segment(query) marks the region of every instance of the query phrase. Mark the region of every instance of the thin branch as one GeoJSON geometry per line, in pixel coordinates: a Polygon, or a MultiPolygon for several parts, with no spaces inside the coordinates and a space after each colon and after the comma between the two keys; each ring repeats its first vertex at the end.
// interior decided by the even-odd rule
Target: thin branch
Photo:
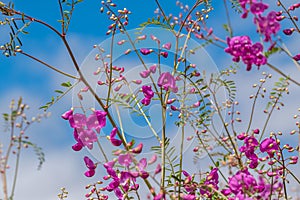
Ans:
{"type": "Polygon", "coordinates": [[[298,86],[300,86],[300,83],[293,79],[288,76],[280,70],[271,64],[269,63],[267,63],[268,68],[269,67],[284,77],[288,80],[292,82],[298,86]]]}
{"type": "Polygon", "coordinates": [[[57,72],[70,78],[79,80],[79,78],[75,76],[69,74],[60,70],[57,68],[52,66],[37,58],[31,55],[24,52],[25,51],[19,51],[21,52],[17,52],[28,57],[40,63],[53,70],[57,72]]]}

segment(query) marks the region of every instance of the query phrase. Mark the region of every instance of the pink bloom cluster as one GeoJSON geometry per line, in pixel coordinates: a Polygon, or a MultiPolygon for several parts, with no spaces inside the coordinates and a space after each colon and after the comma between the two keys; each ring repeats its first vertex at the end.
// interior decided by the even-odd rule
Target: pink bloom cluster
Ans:
{"type": "Polygon", "coordinates": [[[279,176],[274,177],[273,184],[268,184],[262,176],[258,176],[258,182],[256,179],[248,170],[247,168],[244,169],[239,171],[233,176],[229,178],[229,182],[228,187],[227,189],[223,189],[222,192],[225,196],[228,196],[228,199],[231,200],[239,199],[240,200],[252,200],[257,199],[266,200],[270,199],[271,191],[273,195],[276,190],[279,194],[282,190],[283,186],[282,182],[279,181],[279,176]]]}
{"type": "Polygon", "coordinates": [[[241,6],[244,12],[242,15],[242,19],[247,17],[249,12],[250,12],[255,16],[254,18],[254,22],[257,26],[257,32],[258,32],[264,35],[265,37],[264,41],[266,42],[271,41],[271,35],[273,34],[275,35],[280,29],[280,25],[277,19],[277,13],[274,11],[269,12],[266,16],[262,16],[263,12],[269,7],[268,5],[263,3],[264,2],[258,2],[255,0],[239,0],[241,6]],[[249,9],[248,7],[249,4],[249,9]]]}
{"type": "Polygon", "coordinates": [[[222,193],[226,196],[234,195],[234,198],[229,197],[228,199],[231,200],[239,199],[240,200],[251,200],[253,199],[249,196],[252,195],[256,193],[260,193],[264,191],[265,187],[263,183],[258,184],[256,180],[252,174],[251,175],[246,167],[245,169],[238,171],[233,177],[229,178],[229,188],[227,189],[222,190],[222,193]]]}
{"type": "Polygon", "coordinates": [[[206,185],[206,187],[202,189],[200,189],[200,191],[201,195],[205,195],[205,194],[209,197],[213,196],[212,195],[212,191],[211,193],[212,188],[216,190],[220,189],[218,187],[219,180],[217,179],[219,178],[218,173],[218,168],[213,168],[215,169],[212,169],[208,176],[207,175],[205,182],[204,180],[204,185],[206,185]]]}
{"type": "Polygon", "coordinates": [[[142,104],[146,106],[147,106],[151,103],[151,99],[154,97],[154,93],[151,88],[151,86],[147,86],[146,85],[142,86],[142,91],[144,95],[144,97],[141,101],[142,104]]]}
{"type": "Polygon", "coordinates": [[[253,169],[257,167],[258,165],[258,157],[255,153],[255,149],[258,145],[258,142],[254,136],[248,136],[244,138],[244,146],[241,146],[239,150],[240,152],[245,153],[245,156],[251,161],[249,165],[249,167],[253,169]]]}
{"type": "Polygon", "coordinates": [[[261,2],[257,2],[254,0],[239,0],[241,6],[244,12],[242,15],[242,18],[246,18],[247,17],[249,12],[250,12],[255,15],[259,15],[263,13],[269,6],[268,5],[261,2]],[[249,8],[247,8],[247,5],[249,5],[249,8]]]}
{"type": "MultiPolygon", "coordinates": [[[[252,135],[253,136],[248,136],[248,134],[244,133],[242,133],[237,136],[237,137],[239,140],[243,140],[244,141],[244,145],[239,148],[239,151],[245,154],[245,155],[250,161],[249,168],[254,169],[258,166],[259,162],[258,164],[259,159],[255,151],[257,149],[258,145],[261,152],[262,153],[266,152],[269,156],[269,158],[273,158],[275,153],[279,150],[278,144],[276,142],[273,138],[267,138],[263,140],[260,144],[259,143],[256,138],[252,135]]],[[[257,129],[253,131],[254,134],[258,134],[259,132],[259,130],[257,129]]]]}
{"type": "Polygon", "coordinates": [[[168,72],[164,72],[166,73],[162,73],[159,78],[157,84],[158,86],[163,88],[164,90],[168,91],[170,89],[172,92],[177,93],[178,91],[178,87],[176,85],[176,81],[174,77],[168,72]]]}
{"type": "Polygon", "coordinates": [[[252,42],[249,36],[236,36],[231,38],[227,38],[227,42],[228,46],[225,50],[225,51],[233,56],[233,61],[235,62],[239,62],[241,58],[242,60],[247,66],[247,71],[251,70],[253,64],[254,64],[258,67],[267,63],[267,58],[262,54],[263,48],[262,44],[258,43],[252,44],[252,42]]]}
{"type": "Polygon", "coordinates": [[[129,152],[120,153],[117,160],[110,161],[104,164],[105,170],[106,168],[107,175],[102,178],[105,180],[110,181],[107,186],[103,187],[102,191],[114,192],[118,200],[119,199],[124,199],[124,194],[135,191],[139,189],[139,185],[136,180],[139,178],[145,179],[149,177],[149,173],[145,170],[148,164],[146,158],[142,158],[136,165],[136,170],[133,170],[132,167],[134,156],[133,154],[138,154],[142,152],[143,145],[139,144],[129,152]],[[117,162],[118,164],[117,170],[114,169],[117,162]],[[124,170],[120,169],[124,168],[124,170]]]}
{"type": "Polygon", "coordinates": [[[268,15],[264,17],[260,15],[254,19],[255,25],[256,23],[258,27],[257,31],[265,36],[265,37],[264,41],[266,42],[271,41],[271,35],[273,34],[275,35],[280,29],[280,25],[276,18],[276,13],[277,12],[273,11],[269,13],[268,14],[268,15]]]}
{"type": "Polygon", "coordinates": [[[77,142],[76,144],[72,146],[73,150],[75,151],[79,151],[85,146],[92,150],[93,146],[93,143],[97,141],[97,136],[95,132],[100,133],[101,128],[105,127],[106,123],[106,112],[98,110],[96,110],[88,117],[87,117],[83,114],[78,113],[74,114],[72,109],[62,115],[62,118],[69,121],[71,127],[74,128],[74,137],[77,142]]]}

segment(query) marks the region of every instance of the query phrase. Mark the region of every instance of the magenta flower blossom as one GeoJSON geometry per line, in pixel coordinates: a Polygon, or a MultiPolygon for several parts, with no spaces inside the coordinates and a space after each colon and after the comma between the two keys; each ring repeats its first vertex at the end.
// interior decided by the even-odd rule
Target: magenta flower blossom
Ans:
{"type": "Polygon", "coordinates": [[[143,143],[138,144],[134,149],[133,147],[132,152],[136,154],[140,154],[142,151],[143,147],[143,143]]]}
{"type": "Polygon", "coordinates": [[[151,103],[151,99],[145,98],[141,100],[141,103],[146,106],[147,106],[151,103]]]}
{"type": "Polygon", "coordinates": [[[273,138],[267,138],[263,140],[260,145],[260,151],[263,152],[267,152],[270,157],[273,158],[274,154],[277,150],[279,150],[278,144],[276,142],[273,138]]]}
{"type": "Polygon", "coordinates": [[[161,193],[157,194],[153,199],[154,200],[164,200],[165,198],[165,194],[161,193]]]}
{"type": "Polygon", "coordinates": [[[239,2],[244,12],[241,17],[243,18],[247,18],[249,12],[250,12],[255,15],[259,15],[263,13],[269,6],[268,5],[261,2],[257,2],[254,0],[239,0],[239,2]],[[250,7],[250,9],[247,8],[247,5],[251,6],[250,7]]]}
{"type": "Polygon", "coordinates": [[[71,108],[68,112],[67,110],[64,114],[63,113],[61,117],[66,120],[70,120],[68,119],[73,115],[73,111],[71,108]]]}
{"type": "Polygon", "coordinates": [[[155,175],[161,172],[161,168],[162,169],[160,164],[157,164],[156,168],[155,169],[154,175],[155,173],[155,175]]]}
{"type": "Polygon", "coordinates": [[[268,5],[261,2],[253,2],[251,5],[250,10],[253,14],[258,15],[262,14],[269,6],[268,5]]]}
{"type": "Polygon", "coordinates": [[[82,141],[83,145],[89,148],[90,149],[94,148],[93,147],[93,143],[97,141],[97,137],[96,133],[92,130],[88,129],[84,130],[80,130],[82,131],[78,134],[79,139],[82,141]]]}
{"type": "Polygon", "coordinates": [[[98,125],[99,123],[100,128],[102,128],[106,126],[106,117],[107,113],[104,111],[97,110],[95,111],[94,112],[98,120],[98,125]]]}
{"type": "Polygon", "coordinates": [[[129,167],[132,162],[132,159],[130,154],[128,153],[126,154],[121,154],[118,158],[119,165],[120,163],[122,166],[129,167]]]}
{"type": "Polygon", "coordinates": [[[207,176],[205,181],[204,184],[204,185],[209,186],[201,189],[200,187],[200,192],[203,196],[205,193],[208,197],[212,197],[210,196],[212,195],[210,191],[212,191],[208,188],[213,188],[217,190],[218,190],[218,182],[219,184],[218,177],[219,179],[218,172],[218,168],[213,168],[215,169],[212,169],[208,176],[207,176]]]}
{"type": "Polygon", "coordinates": [[[155,65],[153,65],[149,67],[149,71],[154,74],[156,71],[157,66],[155,65]]]}
{"type": "Polygon", "coordinates": [[[234,197],[240,197],[237,199],[248,199],[249,195],[247,194],[252,194],[256,193],[256,191],[262,190],[261,185],[258,185],[256,179],[249,173],[247,167],[246,169],[238,171],[233,177],[229,178],[229,188],[227,189],[222,190],[222,193],[227,196],[233,193],[234,197]]]}
{"type": "Polygon", "coordinates": [[[274,11],[272,11],[265,17],[259,15],[259,16],[254,19],[254,23],[258,25],[258,27],[257,32],[258,32],[264,35],[265,37],[264,41],[267,42],[271,40],[271,36],[272,34],[275,35],[280,29],[280,25],[278,21],[276,19],[276,12],[274,11]]]}
{"type": "Polygon", "coordinates": [[[84,176],[90,177],[94,176],[96,167],[97,167],[96,165],[89,157],[85,156],[84,159],[84,163],[85,161],[86,166],[88,169],[89,170],[84,173],[86,175],[84,176]]]}
{"type": "Polygon", "coordinates": [[[168,56],[168,52],[161,52],[160,55],[161,55],[165,58],[169,57],[168,56]]]}
{"type": "Polygon", "coordinates": [[[115,138],[115,137],[117,133],[117,129],[118,128],[114,127],[111,132],[110,135],[109,140],[110,138],[111,143],[115,146],[120,146],[122,143],[122,141],[118,139],[115,138]]]}
{"type": "Polygon", "coordinates": [[[147,162],[146,158],[142,158],[139,162],[137,166],[138,166],[139,172],[140,177],[144,179],[148,178],[149,174],[149,173],[145,171],[145,169],[147,166],[147,162]]]}
{"type": "Polygon", "coordinates": [[[168,72],[166,72],[161,74],[158,80],[158,83],[157,83],[159,87],[163,87],[164,90],[169,91],[167,90],[171,89],[171,91],[175,93],[178,92],[178,87],[176,86],[176,82],[174,77],[168,72]]]}
{"type": "Polygon", "coordinates": [[[142,91],[144,95],[146,98],[150,98],[150,99],[154,97],[154,93],[151,88],[151,86],[147,86],[146,85],[142,86],[142,91]]]}
{"type": "Polygon", "coordinates": [[[241,134],[237,135],[237,138],[240,140],[244,140],[248,135],[246,133],[242,132],[241,134]]]}
{"type": "Polygon", "coordinates": [[[77,128],[76,130],[75,128],[73,133],[74,139],[78,142],[76,144],[72,146],[72,149],[75,151],[79,151],[83,148],[84,144],[82,143],[81,138],[80,140],[78,135],[77,128]]]}
{"type": "Polygon", "coordinates": [[[245,153],[245,155],[250,161],[249,167],[253,169],[257,167],[258,165],[258,157],[255,153],[255,149],[258,145],[258,142],[255,137],[251,136],[248,136],[244,138],[244,146],[241,146],[239,150],[240,152],[245,153]]]}
{"type": "Polygon", "coordinates": [[[189,195],[185,195],[183,196],[183,200],[196,200],[196,196],[193,194],[187,194],[189,195]]]}
{"type": "Polygon", "coordinates": [[[231,38],[227,38],[228,47],[224,50],[233,56],[233,61],[235,62],[239,62],[241,58],[242,60],[247,66],[247,71],[251,70],[253,64],[254,64],[258,67],[267,63],[267,59],[263,54],[262,55],[263,47],[260,43],[256,43],[252,46],[252,42],[248,36],[236,36],[231,38]]]}
{"type": "Polygon", "coordinates": [[[143,55],[147,55],[153,52],[153,50],[152,49],[142,48],[141,47],[140,51],[143,55]]]}
{"type": "Polygon", "coordinates": [[[152,91],[151,86],[147,86],[146,85],[142,86],[142,91],[144,95],[144,99],[141,100],[141,103],[146,106],[148,106],[151,102],[151,100],[154,96],[154,92],[152,91]]]}
{"type": "Polygon", "coordinates": [[[73,114],[73,110],[71,109],[62,115],[62,119],[69,120],[70,127],[74,128],[74,139],[78,142],[71,147],[75,151],[79,151],[85,146],[92,150],[93,147],[93,143],[97,141],[97,136],[95,132],[100,133],[101,128],[103,128],[106,124],[106,112],[97,110],[87,118],[84,114],[79,113],[73,114]]]}
{"type": "Polygon", "coordinates": [[[143,78],[147,78],[150,74],[150,70],[146,70],[141,72],[140,71],[140,76],[143,78]]]}
{"type": "Polygon", "coordinates": [[[296,30],[293,28],[289,28],[291,29],[284,29],[283,32],[285,35],[292,35],[292,33],[296,30]]]}
{"type": "Polygon", "coordinates": [[[87,119],[86,122],[87,128],[92,130],[96,130],[98,134],[99,133],[100,133],[101,128],[102,128],[106,125],[102,123],[100,126],[97,116],[95,114],[91,114],[87,119]]]}
{"type": "Polygon", "coordinates": [[[300,59],[300,54],[298,54],[293,57],[293,58],[295,61],[299,61],[300,59]]]}
{"type": "Polygon", "coordinates": [[[168,50],[172,49],[171,48],[171,43],[166,43],[165,45],[164,43],[162,47],[168,50]]]}
{"type": "Polygon", "coordinates": [[[84,128],[86,124],[86,117],[85,115],[80,113],[76,113],[76,114],[70,116],[69,119],[70,126],[73,128],[84,128]]]}

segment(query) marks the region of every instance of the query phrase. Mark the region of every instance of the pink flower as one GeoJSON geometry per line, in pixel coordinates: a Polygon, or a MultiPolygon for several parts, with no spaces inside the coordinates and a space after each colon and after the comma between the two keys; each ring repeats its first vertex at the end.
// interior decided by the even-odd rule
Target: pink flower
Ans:
{"type": "MultiPolygon", "coordinates": [[[[258,157],[255,153],[255,149],[258,145],[258,142],[255,137],[251,136],[248,136],[244,138],[244,146],[241,146],[239,150],[240,152],[245,153],[245,155],[250,161],[249,167],[252,169],[256,168],[258,165],[258,157]]],[[[241,135],[240,137],[242,137],[241,135]]]]}
{"type": "Polygon", "coordinates": [[[166,43],[165,45],[164,43],[162,47],[168,50],[172,49],[171,48],[171,43],[166,43]]]}
{"type": "Polygon", "coordinates": [[[152,164],[156,162],[157,160],[157,156],[155,153],[150,159],[148,162],[150,164],[152,164]]]}
{"type": "Polygon", "coordinates": [[[168,52],[161,52],[160,55],[161,55],[165,58],[169,57],[168,56],[168,52]]]}
{"type": "Polygon", "coordinates": [[[151,88],[151,86],[147,86],[145,85],[143,86],[142,87],[142,91],[144,95],[144,99],[142,99],[141,103],[146,106],[148,106],[151,102],[152,97],[153,99],[154,93],[151,88]]]}
{"type": "Polygon", "coordinates": [[[300,54],[298,54],[293,57],[293,58],[295,61],[299,61],[300,59],[300,54]]]}
{"type": "Polygon", "coordinates": [[[115,137],[117,133],[117,129],[118,128],[114,127],[111,132],[110,135],[110,139],[111,143],[115,146],[120,146],[122,143],[122,141],[115,138],[115,137]]]}
{"type": "MultiPolygon", "coordinates": [[[[217,190],[218,190],[218,182],[219,184],[218,177],[219,179],[218,172],[218,168],[213,168],[215,169],[212,169],[208,176],[207,176],[205,181],[204,184],[205,185],[210,186],[208,187],[212,187],[217,190]]],[[[207,197],[211,197],[212,194],[211,194],[210,190],[206,187],[202,189],[200,189],[200,193],[203,195],[205,194],[209,196],[207,197]]]]}
{"type": "Polygon", "coordinates": [[[84,144],[82,142],[79,138],[78,133],[76,129],[75,128],[73,133],[74,139],[78,142],[76,144],[72,146],[72,149],[75,151],[79,151],[83,148],[84,144]]]}
{"type": "Polygon", "coordinates": [[[129,167],[132,162],[131,155],[127,153],[128,154],[121,154],[118,158],[119,165],[120,163],[122,166],[129,167]]]}
{"type": "Polygon", "coordinates": [[[97,116],[95,114],[91,114],[87,119],[86,123],[87,127],[87,128],[92,130],[93,129],[97,131],[97,133],[100,133],[101,128],[105,127],[103,125],[102,127],[99,123],[97,116]]]}
{"type": "Polygon", "coordinates": [[[235,62],[239,62],[242,58],[242,60],[247,66],[247,71],[251,70],[253,64],[257,65],[258,67],[267,63],[267,61],[266,57],[262,54],[263,48],[263,47],[260,43],[256,43],[252,46],[252,42],[249,37],[250,36],[235,36],[237,37],[227,38],[228,47],[224,50],[233,56],[233,61],[235,62]]]}
{"type": "Polygon", "coordinates": [[[84,173],[86,175],[84,176],[90,177],[94,176],[96,167],[97,167],[96,165],[89,157],[85,156],[84,159],[84,163],[85,161],[86,166],[88,169],[89,170],[84,173]]]}
{"type": "Polygon", "coordinates": [[[291,29],[284,29],[283,32],[285,35],[292,35],[292,33],[296,30],[293,28],[289,28],[291,29]]]}
{"type": "Polygon", "coordinates": [[[268,5],[261,2],[253,2],[251,5],[250,11],[254,14],[257,15],[261,14],[269,7],[268,5]]]}
{"type": "Polygon", "coordinates": [[[144,179],[148,178],[149,174],[149,173],[145,171],[145,169],[147,166],[147,162],[146,158],[142,158],[139,162],[137,166],[138,166],[139,172],[140,177],[144,179]]]}
{"type": "Polygon", "coordinates": [[[69,119],[70,126],[73,128],[83,128],[86,124],[86,117],[85,115],[80,113],[76,113],[76,114],[70,116],[69,119]]]}
{"type": "Polygon", "coordinates": [[[150,71],[149,70],[145,70],[145,71],[140,72],[140,76],[143,78],[146,78],[150,75],[150,71]]]}
{"type": "Polygon", "coordinates": [[[152,49],[142,48],[141,47],[140,51],[143,55],[147,55],[153,52],[153,50],[152,49]]]}
{"type": "Polygon", "coordinates": [[[71,108],[70,110],[65,112],[61,117],[66,120],[70,120],[68,119],[73,115],[73,111],[71,108]]]}
{"type": "Polygon", "coordinates": [[[79,139],[80,139],[84,146],[86,146],[90,149],[94,148],[93,147],[93,143],[97,141],[97,137],[96,133],[93,130],[89,129],[85,129],[87,130],[82,129],[78,135],[79,139]]]}
{"type": "Polygon", "coordinates": [[[223,194],[227,196],[231,194],[232,194],[239,199],[250,199],[246,197],[249,197],[248,194],[253,194],[257,191],[260,186],[257,183],[256,179],[249,173],[247,167],[246,169],[238,171],[233,177],[229,178],[229,189],[226,189],[222,191],[223,194]]]}
{"type": "Polygon", "coordinates": [[[155,174],[157,174],[161,172],[161,166],[162,165],[158,164],[155,170],[155,174]]]}
{"type": "Polygon", "coordinates": [[[106,117],[107,113],[104,111],[97,110],[95,111],[94,112],[98,120],[100,128],[102,128],[106,126],[106,117]]]}
{"type": "Polygon", "coordinates": [[[264,35],[265,35],[265,37],[264,41],[267,42],[271,40],[271,35],[273,34],[275,35],[280,29],[280,25],[278,21],[276,19],[276,12],[274,11],[272,11],[265,17],[259,15],[259,16],[255,18],[254,23],[258,25],[257,33],[258,32],[259,32],[264,35]]]}
{"type": "Polygon", "coordinates": [[[143,147],[143,143],[138,144],[133,150],[132,148],[132,151],[133,153],[138,154],[142,152],[143,147]]]}
{"type": "Polygon", "coordinates": [[[165,198],[165,194],[161,193],[157,194],[153,199],[154,200],[164,200],[165,198]]]}
{"type": "Polygon", "coordinates": [[[159,78],[157,83],[159,87],[163,87],[164,90],[168,91],[170,88],[174,93],[178,92],[178,87],[176,85],[175,78],[168,72],[164,72],[166,73],[162,73],[159,78]]]}
{"type": "Polygon", "coordinates": [[[255,134],[259,134],[260,130],[258,129],[254,129],[256,130],[253,130],[254,135],[255,134]]]}
{"type": "Polygon", "coordinates": [[[141,100],[141,103],[146,106],[147,106],[151,103],[151,99],[145,98],[141,100]]]}
{"type": "Polygon", "coordinates": [[[150,71],[150,72],[154,74],[156,71],[156,65],[152,65],[152,67],[151,65],[149,69],[150,71]]]}
{"type": "Polygon", "coordinates": [[[273,158],[274,154],[279,148],[276,142],[273,138],[267,138],[263,140],[260,145],[260,151],[263,152],[267,152],[270,157],[273,158]]]}

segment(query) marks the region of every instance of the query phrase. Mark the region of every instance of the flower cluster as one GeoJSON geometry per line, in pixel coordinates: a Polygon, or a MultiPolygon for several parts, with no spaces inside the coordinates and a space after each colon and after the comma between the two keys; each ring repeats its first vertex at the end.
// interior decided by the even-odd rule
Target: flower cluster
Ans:
{"type": "Polygon", "coordinates": [[[269,12],[266,16],[262,16],[263,12],[269,7],[268,5],[262,2],[258,2],[255,0],[239,0],[241,6],[244,12],[242,15],[242,19],[247,17],[249,12],[251,12],[254,16],[254,22],[257,26],[257,32],[264,35],[265,37],[264,41],[267,42],[271,41],[271,34],[275,35],[280,29],[280,25],[278,21],[277,15],[278,14],[274,11],[269,12]],[[249,9],[248,7],[247,5],[249,5],[249,9]]]}
{"type": "Polygon", "coordinates": [[[200,191],[201,195],[205,195],[209,197],[213,196],[212,195],[212,194],[211,190],[213,189],[217,190],[219,189],[218,184],[219,182],[218,177],[219,179],[218,172],[218,168],[213,168],[215,169],[212,169],[208,176],[207,176],[205,181],[204,182],[205,188],[202,189],[201,187],[200,191]]]}
{"type": "Polygon", "coordinates": [[[242,14],[242,18],[246,18],[247,17],[249,12],[250,12],[255,15],[259,15],[263,13],[269,6],[268,5],[263,3],[264,2],[257,2],[254,0],[239,0],[239,1],[244,13],[242,14]],[[248,10],[247,6],[248,4],[250,8],[248,10]]]}
{"type": "Polygon", "coordinates": [[[163,88],[164,90],[168,91],[170,89],[172,92],[177,93],[178,91],[178,87],[176,85],[176,81],[174,77],[168,72],[164,72],[166,73],[162,73],[159,78],[157,84],[158,86],[163,88]]]}
{"type": "Polygon", "coordinates": [[[258,184],[256,180],[253,175],[249,172],[247,168],[244,169],[239,171],[233,176],[234,177],[229,178],[229,182],[228,187],[230,188],[222,190],[222,192],[225,196],[229,196],[229,200],[239,199],[240,200],[248,200],[252,199],[251,196],[256,193],[260,193],[264,191],[266,187],[262,184],[258,184]],[[230,197],[230,195],[234,195],[234,198],[230,197]]]}
{"type": "Polygon", "coordinates": [[[253,169],[257,167],[258,165],[258,157],[255,153],[255,150],[258,145],[258,142],[254,136],[248,136],[244,138],[244,146],[241,146],[239,150],[241,151],[239,152],[245,153],[245,155],[250,161],[249,167],[253,169]]]}
{"type": "Polygon", "coordinates": [[[263,140],[260,145],[260,151],[264,153],[264,152],[268,152],[267,153],[271,159],[272,158],[274,157],[274,153],[279,150],[279,148],[277,142],[272,138],[267,138],[263,140]]]}
{"type": "Polygon", "coordinates": [[[142,91],[144,95],[144,97],[141,101],[142,104],[146,106],[147,106],[151,103],[151,99],[154,97],[154,93],[151,88],[151,86],[147,86],[146,85],[142,86],[142,91]]]}
{"type": "Polygon", "coordinates": [[[227,42],[228,46],[225,50],[225,51],[233,56],[233,61],[235,62],[239,62],[241,58],[242,60],[247,66],[247,71],[251,70],[253,64],[254,64],[258,67],[267,63],[267,58],[262,54],[263,48],[262,44],[257,42],[258,43],[253,44],[249,36],[236,36],[231,38],[227,38],[227,42]]]}
{"type": "Polygon", "coordinates": [[[79,151],[85,146],[92,150],[93,146],[93,143],[97,141],[97,136],[95,132],[100,133],[101,128],[105,127],[106,123],[106,112],[98,110],[96,110],[88,117],[86,117],[86,115],[79,113],[73,114],[73,110],[72,109],[62,114],[62,118],[69,121],[71,127],[74,128],[74,138],[77,142],[76,144],[72,146],[73,150],[75,151],[79,151]]]}
{"type": "Polygon", "coordinates": [[[124,199],[124,196],[127,196],[129,192],[139,190],[139,185],[137,182],[138,178],[146,179],[149,177],[149,173],[145,170],[148,164],[146,158],[140,159],[136,166],[136,170],[132,170],[132,166],[130,166],[134,163],[135,157],[134,159],[134,154],[138,154],[142,152],[142,146],[144,145],[139,144],[129,152],[120,153],[117,159],[108,162],[104,164],[105,170],[106,168],[107,175],[102,178],[105,180],[110,181],[106,187],[102,188],[102,191],[114,192],[118,199],[124,199]],[[119,163],[117,171],[115,165],[117,163],[119,163]],[[120,169],[124,168],[124,170],[120,169]]]}
{"type": "Polygon", "coordinates": [[[271,35],[273,34],[275,35],[280,29],[280,25],[276,17],[276,12],[274,11],[272,11],[266,16],[265,17],[260,15],[254,19],[255,24],[259,27],[258,28],[257,31],[265,36],[265,37],[264,41],[266,42],[271,41],[271,35]]]}

